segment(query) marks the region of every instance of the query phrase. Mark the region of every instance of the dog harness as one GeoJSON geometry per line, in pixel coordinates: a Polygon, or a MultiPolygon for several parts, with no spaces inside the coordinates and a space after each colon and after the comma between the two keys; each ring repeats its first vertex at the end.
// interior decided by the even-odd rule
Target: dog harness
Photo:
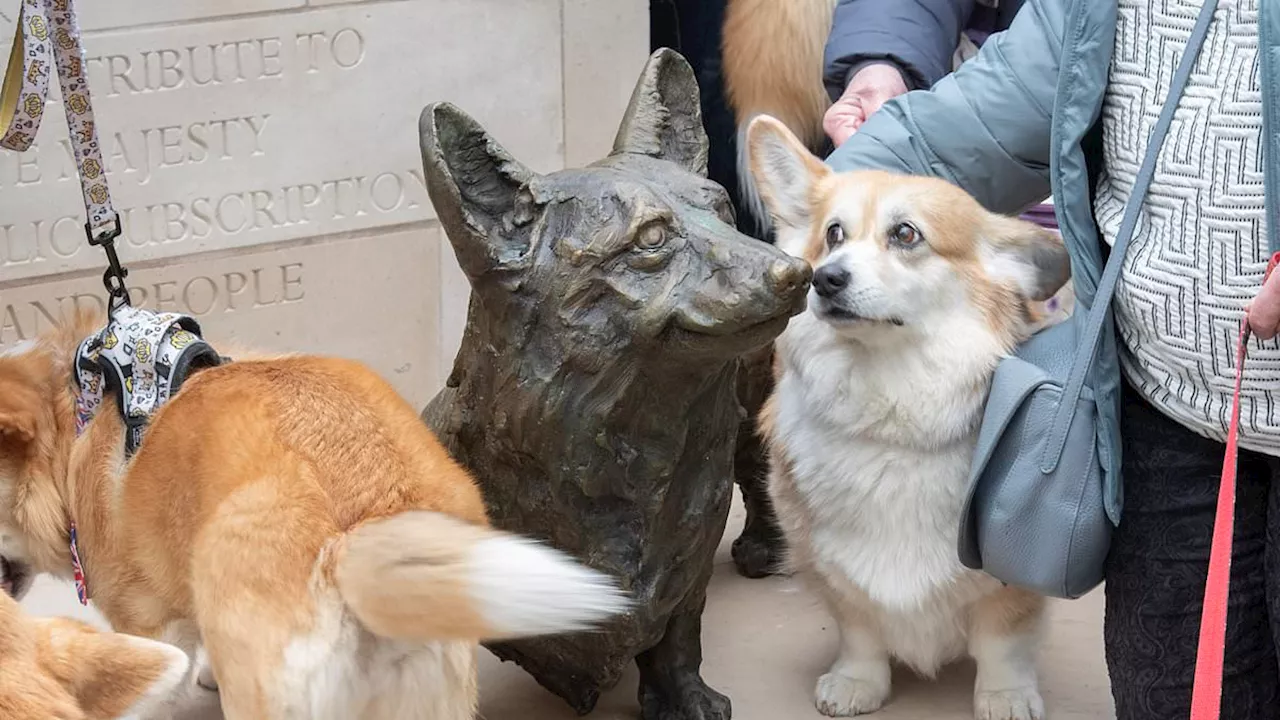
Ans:
{"type": "Polygon", "coordinates": [[[78,389],[76,408],[76,430],[79,435],[98,412],[107,391],[115,394],[118,410],[125,424],[125,458],[131,457],[139,447],[149,420],[194,371],[223,364],[224,359],[200,336],[200,326],[193,318],[175,313],[157,313],[125,305],[116,309],[101,332],[84,340],[78,348],[75,366],[75,378],[78,389]]]}

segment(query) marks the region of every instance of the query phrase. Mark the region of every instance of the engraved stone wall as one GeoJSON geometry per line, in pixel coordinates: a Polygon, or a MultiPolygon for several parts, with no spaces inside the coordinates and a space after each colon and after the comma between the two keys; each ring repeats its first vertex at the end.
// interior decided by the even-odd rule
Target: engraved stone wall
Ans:
{"type": "MultiPolygon", "coordinates": [[[[642,0],[324,0],[80,0],[87,64],[112,191],[126,231],[119,244],[135,301],[148,307],[179,310],[197,316],[209,334],[278,349],[336,354],[365,360],[390,379],[416,405],[428,400],[447,376],[465,319],[468,287],[434,218],[419,166],[417,116],[426,103],[448,99],[481,121],[505,146],[539,172],[604,156],[648,49],[647,3],[642,0]]],[[[101,253],[83,240],[83,211],[57,89],[34,148],[21,155],[0,149],[0,350],[38,333],[71,307],[103,305],[101,253]]],[[[16,7],[0,7],[0,53],[7,57],[16,7]]]]}

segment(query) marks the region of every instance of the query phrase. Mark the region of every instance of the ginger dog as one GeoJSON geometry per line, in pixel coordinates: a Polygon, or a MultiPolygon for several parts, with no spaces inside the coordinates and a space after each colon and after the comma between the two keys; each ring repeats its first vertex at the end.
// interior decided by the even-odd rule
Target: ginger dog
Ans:
{"type": "Polygon", "coordinates": [[[189,659],[179,648],[153,641],[116,633],[102,632],[82,622],[59,618],[33,618],[26,615],[16,601],[0,591],[0,717],[9,720],[104,720],[143,715],[162,705],[187,674],[189,659]]]}
{"type": "Polygon", "coordinates": [[[0,357],[0,555],[7,589],[20,596],[33,572],[70,576],[69,524],[75,522],[89,595],[116,631],[169,640],[190,653],[204,642],[227,719],[288,718],[471,720],[476,706],[476,641],[584,629],[626,607],[612,581],[550,549],[489,528],[478,487],[386,382],[356,362],[301,356],[239,361],[196,372],[154,416],[136,456],[124,463],[122,423],[109,402],[77,438],[71,362],[78,343],[98,325],[80,321],[0,357]]]}

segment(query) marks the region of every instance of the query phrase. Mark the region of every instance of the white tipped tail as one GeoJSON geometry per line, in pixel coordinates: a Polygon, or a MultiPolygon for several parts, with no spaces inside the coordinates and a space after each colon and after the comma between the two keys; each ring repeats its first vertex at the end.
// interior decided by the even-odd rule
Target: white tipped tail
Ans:
{"type": "Polygon", "coordinates": [[[336,580],[341,597],[370,631],[386,637],[426,641],[463,639],[488,640],[587,630],[628,609],[628,602],[613,580],[580,564],[566,554],[524,538],[474,525],[440,513],[415,511],[362,525],[343,538],[337,559],[336,580]]]}

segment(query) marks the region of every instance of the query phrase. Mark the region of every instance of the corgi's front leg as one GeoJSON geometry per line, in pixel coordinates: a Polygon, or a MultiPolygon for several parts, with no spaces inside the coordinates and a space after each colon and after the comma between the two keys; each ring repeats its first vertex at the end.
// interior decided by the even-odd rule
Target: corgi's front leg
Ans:
{"type": "Polygon", "coordinates": [[[851,716],[874,712],[882,707],[889,697],[891,686],[891,671],[889,654],[877,623],[866,613],[849,603],[841,603],[838,608],[833,602],[831,609],[836,618],[840,632],[839,654],[828,672],[820,677],[815,688],[815,705],[822,714],[833,717],[851,716]]]}
{"type": "Polygon", "coordinates": [[[1040,626],[1045,604],[1044,598],[1026,591],[1007,586],[975,603],[970,619],[969,651],[977,665],[974,695],[976,720],[1041,720],[1044,716],[1043,702],[1038,690],[1038,682],[1035,665],[1040,626]]]}

